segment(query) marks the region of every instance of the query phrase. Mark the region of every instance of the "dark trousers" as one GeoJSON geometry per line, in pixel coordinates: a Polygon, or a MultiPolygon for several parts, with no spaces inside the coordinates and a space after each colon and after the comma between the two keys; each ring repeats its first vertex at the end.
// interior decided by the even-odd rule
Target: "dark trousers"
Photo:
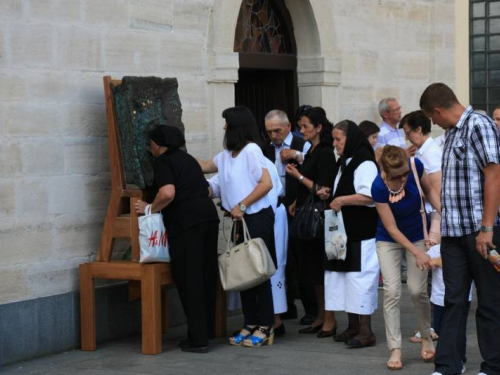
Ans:
{"type": "Polygon", "coordinates": [[[215,337],[215,305],[218,270],[217,256],[218,246],[218,222],[212,221],[199,224],[187,230],[169,238],[172,271],[182,305],[187,318],[188,336],[194,346],[207,346],[209,338],[215,337]]]}
{"type": "MultiPolygon", "coordinates": [[[[476,249],[477,232],[463,237],[442,237],[441,250],[443,265],[443,275],[445,287],[445,309],[440,329],[440,336],[435,359],[435,371],[445,375],[461,373],[461,359],[458,347],[458,343],[460,335],[457,327],[462,327],[466,324],[468,300],[471,282],[474,281],[477,290],[478,300],[478,306],[476,314],[476,322],[479,347],[483,360],[481,364],[481,371],[489,375],[500,375],[500,275],[488,261],[480,256],[476,249]]],[[[500,228],[495,228],[494,237],[495,246],[500,247],[500,228]]]]}
{"type": "MultiPolygon", "coordinates": [[[[295,304],[295,300],[298,296],[301,300],[306,314],[314,316],[318,315],[318,309],[316,296],[313,283],[307,283],[299,279],[299,260],[297,241],[289,238],[286,269],[285,270],[286,289],[288,312],[292,311],[292,309],[296,309],[295,304]]],[[[289,217],[289,224],[291,221],[291,217],[289,217]]]]}
{"type": "MultiPolygon", "coordinates": [[[[467,338],[466,334],[467,328],[467,321],[468,315],[470,308],[470,302],[468,302],[466,310],[465,324],[459,327],[456,327],[458,331],[457,345],[457,349],[459,353],[462,363],[464,364],[467,362],[466,353],[467,338]]],[[[442,318],[444,314],[445,307],[431,303],[433,311],[433,323],[432,327],[438,335],[441,335],[441,330],[442,318]]]]}
{"type": "MultiPolygon", "coordinates": [[[[245,325],[272,326],[274,323],[274,310],[271,283],[269,279],[267,281],[251,289],[240,292],[245,325]]],[[[262,238],[266,245],[276,267],[277,265],[274,236],[274,211],[269,207],[254,214],[245,214],[244,216],[251,238],[262,238]]]]}

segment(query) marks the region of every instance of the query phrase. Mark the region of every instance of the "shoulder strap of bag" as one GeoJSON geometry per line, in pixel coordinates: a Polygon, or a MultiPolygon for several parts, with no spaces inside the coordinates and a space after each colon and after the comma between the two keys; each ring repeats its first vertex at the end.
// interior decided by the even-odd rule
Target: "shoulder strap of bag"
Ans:
{"type": "Polygon", "coordinates": [[[422,189],[420,183],[420,178],[419,178],[415,163],[415,158],[411,156],[410,160],[413,173],[416,184],[419,191],[421,206],[420,212],[421,214],[423,226],[424,238],[426,245],[430,244],[428,235],[427,224],[426,213],[424,203],[425,197],[422,189]]]}

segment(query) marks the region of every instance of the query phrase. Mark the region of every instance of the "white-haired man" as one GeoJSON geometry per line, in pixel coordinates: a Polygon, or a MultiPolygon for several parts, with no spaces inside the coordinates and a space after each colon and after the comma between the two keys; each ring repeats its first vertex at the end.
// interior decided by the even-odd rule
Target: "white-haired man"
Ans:
{"type": "MultiPolygon", "coordinates": [[[[283,203],[288,210],[289,205],[295,201],[298,187],[298,181],[286,174],[285,169],[286,164],[290,162],[299,164],[303,162],[305,156],[311,145],[300,137],[293,135],[291,131],[291,124],[285,111],[275,109],[269,112],[265,117],[265,128],[271,142],[265,147],[264,154],[275,164],[283,186],[284,186],[284,194],[279,197],[279,203],[283,203]]],[[[285,319],[293,319],[297,317],[297,310],[294,302],[295,298],[294,287],[297,278],[295,254],[293,247],[293,243],[289,243],[288,258],[286,270],[287,294],[287,298],[288,312],[281,315],[285,319]]],[[[311,324],[317,313],[317,304],[312,286],[302,285],[298,285],[306,314],[301,320],[301,324],[311,324]]],[[[274,331],[279,334],[280,328],[274,331]]]]}

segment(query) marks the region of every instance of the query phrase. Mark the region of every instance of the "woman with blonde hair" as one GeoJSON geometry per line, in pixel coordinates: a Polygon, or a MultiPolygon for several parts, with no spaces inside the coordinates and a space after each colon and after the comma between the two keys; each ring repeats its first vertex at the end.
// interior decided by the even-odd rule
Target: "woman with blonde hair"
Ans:
{"type": "Polygon", "coordinates": [[[408,268],[408,279],[407,283],[415,311],[422,338],[422,345],[421,356],[424,361],[433,361],[435,351],[430,335],[431,312],[429,298],[427,292],[427,279],[428,271],[431,267],[430,257],[426,253],[426,244],[424,240],[424,228],[421,213],[422,203],[418,184],[420,184],[426,197],[433,207],[440,213],[441,209],[439,198],[432,186],[422,164],[418,159],[408,158],[404,150],[395,146],[385,146],[380,159],[381,172],[374,181],[371,191],[379,217],[376,236],[377,246],[377,253],[384,278],[384,316],[388,346],[391,352],[387,367],[391,370],[400,370],[403,366],[401,360],[401,340],[400,319],[401,277],[400,269],[403,252],[406,251],[408,268]],[[415,174],[419,177],[416,181],[415,174]]]}

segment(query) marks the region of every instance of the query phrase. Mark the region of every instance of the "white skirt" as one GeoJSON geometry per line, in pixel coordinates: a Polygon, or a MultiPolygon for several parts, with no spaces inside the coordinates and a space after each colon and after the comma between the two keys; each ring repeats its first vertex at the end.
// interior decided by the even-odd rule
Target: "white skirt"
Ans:
{"type": "Polygon", "coordinates": [[[287,214],[286,209],[282,203],[275,211],[275,219],[274,230],[277,265],[277,272],[272,276],[271,281],[273,298],[274,310],[274,314],[280,314],[287,311],[287,305],[285,283],[285,270],[287,259],[288,237],[288,231],[287,214]]]}
{"type": "Polygon", "coordinates": [[[378,281],[380,269],[379,262],[377,257],[375,239],[370,239],[361,242],[361,272],[339,272],[325,271],[324,286],[325,284],[325,310],[330,311],[345,311],[349,313],[364,315],[371,315],[377,309],[378,303],[378,281]]]}

